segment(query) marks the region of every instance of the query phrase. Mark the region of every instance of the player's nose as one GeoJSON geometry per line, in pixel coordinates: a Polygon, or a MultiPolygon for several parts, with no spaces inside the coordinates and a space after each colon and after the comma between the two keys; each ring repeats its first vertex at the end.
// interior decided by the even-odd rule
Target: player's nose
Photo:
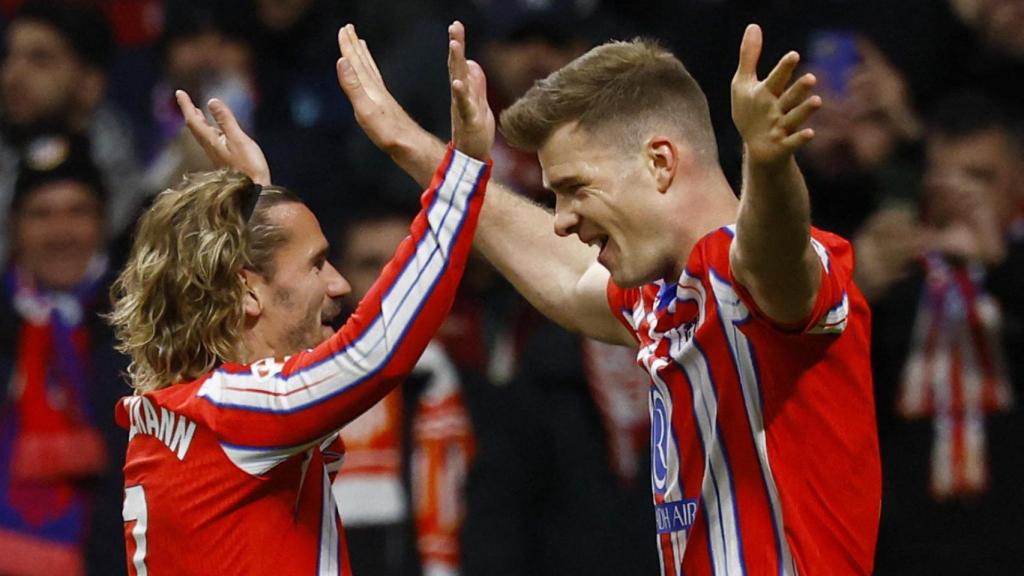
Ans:
{"type": "Polygon", "coordinates": [[[325,264],[325,271],[328,275],[327,284],[327,295],[332,298],[339,298],[351,293],[351,287],[347,279],[329,262],[325,264]]]}
{"type": "Polygon", "coordinates": [[[554,222],[554,229],[556,234],[563,237],[566,237],[576,232],[580,221],[578,214],[570,207],[572,203],[570,199],[565,198],[561,195],[556,195],[554,222]]]}

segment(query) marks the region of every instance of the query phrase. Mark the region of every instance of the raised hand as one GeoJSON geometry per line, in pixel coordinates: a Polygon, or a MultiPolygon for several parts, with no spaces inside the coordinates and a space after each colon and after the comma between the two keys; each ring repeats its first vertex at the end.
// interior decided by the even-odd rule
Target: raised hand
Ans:
{"type": "Polygon", "coordinates": [[[764,80],[758,80],[756,67],[761,54],[763,41],[760,27],[752,24],[747,27],[741,43],[738,66],[732,82],[732,114],[734,122],[746,145],[748,158],[753,162],[765,164],[776,164],[790,158],[794,151],[814,137],[813,130],[802,126],[821,105],[821,97],[810,94],[816,82],[813,74],[805,74],[790,84],[790,80],[799,62],[799,54],[792,51],[784,55],[764,80]]]}
{"type": "Polygon", "coordinates": [[[356,120],[365,133],[378,148],[392,155],[401,144],[406,135],[422,131],[392,96],[386,87],[378,68],[364,40],[359,38],[353,25],[347,24],[339,30],[338,39],[341,55],[336,66],[339,84],[351,103],[356,120]]]}
{"type": "Polygon", "coordinates": [[[449,42],[448,63],[451,97],[452,138],[456,148],[473,157],[484,160],[489,160],[495,134],[495,119],[486,99],[486,79],[482,68],[474,61],[465,59],[465,29],[461,22],[455,21],[448,28],[449,42]]]}
{"type": "Polygon", "coordinates": [[[187,93],[179,89],[175,93],[176,100],[189,130],[214,165],[233,168],[245,174],[258,184],[267,185],[271,183],[270,169],[264,154],[258,144],[242,130],[230,108],[218,99],[209,100],[208,107],[217,126],[209,124],[204,114],[195,106],[187,93]]]}

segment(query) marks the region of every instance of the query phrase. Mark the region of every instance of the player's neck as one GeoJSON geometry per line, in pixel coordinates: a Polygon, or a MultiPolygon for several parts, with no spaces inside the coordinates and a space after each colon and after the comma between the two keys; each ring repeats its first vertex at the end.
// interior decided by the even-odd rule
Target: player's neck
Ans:
{"type": "Polygon", "coordinates": [[[739,204],[738,199],[720,170],[715,170],[707,173],[698,181],[689,186],[678,196],[673,227],[675,231],[674,240],[676,258],[671,269],[667,271],[665,279],[674,281],[678,279],[686,265],[693,247],[706,235],[720,228],[735,223],[739,204]]]}
{"type": "Polygon", "coordinates": [[[280,356],[277,352],[255,327],[246,327],[243,332],[242,343],[236,353],[236,361],[241,364],[249,364],[261,359],[280,356]]]}

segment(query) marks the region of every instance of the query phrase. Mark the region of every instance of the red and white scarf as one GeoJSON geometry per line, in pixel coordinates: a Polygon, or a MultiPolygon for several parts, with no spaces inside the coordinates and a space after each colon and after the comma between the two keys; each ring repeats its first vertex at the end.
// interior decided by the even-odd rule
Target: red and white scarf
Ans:
{"type": "Polygon", "coordinates": [[[930,489],[934,497],[939,500],[984,492],[989,484],[988,447],[985,419],[987,415],[1010,410],[1014,401],[1000,347],[1002,314],[998,302],[983,289],[984,269],[977,263],[951,264],[939,255],[930,255],[925,261],[925,284],[916,317],[908,359],[904,368],[897,406],[898,412],[907,419],[931,417],[934,430],[931,460],[930,489]]]}
{"type": "Polygon", "coordinates": [[[583,361],[588,384],[603,421],[608,443],[610,465],[621,483],[630,485],[639,477],[641,458],[649,447],[650,437],[650,419],[648,407],[648,397],[650,386],[650,376],[635,363],[636,353],[633,349],[604,343],[584,337],[582,341],[583,361]]]}

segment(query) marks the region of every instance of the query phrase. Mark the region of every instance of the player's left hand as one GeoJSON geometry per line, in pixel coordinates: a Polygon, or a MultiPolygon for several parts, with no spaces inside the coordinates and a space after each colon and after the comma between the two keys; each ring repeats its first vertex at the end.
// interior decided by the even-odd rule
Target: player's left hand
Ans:
{"type": "Polygon", "coordinates": [[[469,155],[482,160],[488,160],[495,136],[495,118],[487,100],[486,77],[480,65],[472,60],[467,60],[465,51],[466,41],[464,24],[456,20],[448,28],[449,42],[448,63],[451,103],[452,138],[455,147],[469,155]]]}
{"type": "Polygon", "coordinates": [[[738,67],[732,81],[732,118],[745,143],[749,160],[763,164],[775,164],[787,160],[799,148],[814,137],[813,129],[803,127],[807,120],[822,105],[821,97],[811,93],[816,81],[813,74],[805,74],[792,83],[790,81],[800,59],[799,54],[792,51],[783,56],[772,71],[762,80],[758,80],[756,67],[761,54],[763,41],[761,28],[753,23],[746,28],[741,44],[738,67]]]}
{"type": "Polygon", "coordinates": [[[225,103],[217,99],[210,100],[208,107],[217,126],[210,125],[203,113],[195,106],[187,93],[178,89],[175,93],[176,100],[189,130],[195,139],[202,147],[209,159],[214,165],[233,168],[247,175],[255,182],[262,185],[271,185],[271,179],[269,165],[261,148],[239,125],[233,113],[225,103]]]}

